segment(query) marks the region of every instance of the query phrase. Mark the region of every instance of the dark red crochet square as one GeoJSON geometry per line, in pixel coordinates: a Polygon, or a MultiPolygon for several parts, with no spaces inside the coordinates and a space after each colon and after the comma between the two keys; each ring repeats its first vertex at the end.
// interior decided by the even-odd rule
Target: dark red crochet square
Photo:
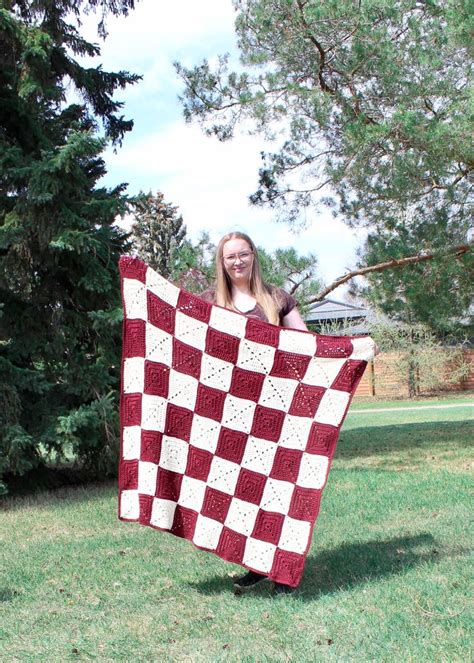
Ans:
{"type": "Polygon", "coordinates": [[[197,319],[203,322],[209,322],[212,306],[210,303],[205,301],[197,296],[183,290],[180,290],[176,309],[189,316],[190,317],[197,319]]]}
{"type": "Polygon", "coordinates": [[[236,563],[241,563],[243,558],[247,537],[232,530],[226,527],[224,527],[221,534],[218,546],[216,550],[217,554],[229,561],[236,563]]]}
{"type": "Polygon", "coordinates": [[[205,352],[210,355],[225,361],[235,364],[237,360],[239,348],[239,339],[236,337],[217,330],[209,326],[207,333],[206,340],[205,352]]]}
{"type": "Polygon", "coordinates": [[[155,431],[142,430],[141,435],[141,447],[140,460],[150,462],[157,464],[159,463],[161,453],[162,433],[155,431]]]}
{"type": "Polygon", "coordinates": [[[276,452],[270,477],[276,479],[295,483],[298,477],[299,469],[303,452],[298,450],[279,447],[276,452]]]}
{"type": "Polygon", "coordinates": [[[308,439],[306,450],[307,452],[321,455],[332,456],[338,438],[339,432],[338,428],[332,425],[313,422],[308,439]]]}
{"type": "Polygon", "coordinates": [[[349,338],[341,336],[337,337],[317,335],[317,339],[316,356],[320,357],[337,358],[349,357],[351,355],[353,348],[352,342],[349,338]]]}
{"type": "Polygon", "coordinates": [[[175,308],[150,291],[147,291],[147,301],[148,319],[150,323],[168,333],[173,335],[175,328],[175,308]]]}
{"type": "Polygon", "coordinates": [[[224,523],[232,500],[232,496],[207,486],[203,504],[201,511],[202,515],[224,523]]]}
{"type": "Polygon", "coordinates": [[[236,431],[222,427],[220,431],[217,447],[215,453],[215,455],[235,463],[240,464],[244,454],[247,437],[245,433],[236,431]]]}
{"type": "Polygon", "coordinates": [[[269,327],[267,323],[262,322],[257,319],[249,318],[246,327],[245,338],[250,340],[277,348],[279,344],[279,337],[280,329],[276,326],[269,327]]]}
{"type": "Polygon", "coordinates": [[[158,469],[156,493],[156,497],[172,501],[177,501],[179,497],[181,488],[183,474],[173,472],[160,467],[158,469]]]}
{"type": "Polygon", "coordinates": [[[285,416],[283,411],[265,407],[258,404],[255,409],[251,433],[253,436],[275,442],[279,440],[285,416]]]}
{"type": "Polygon", "coordinates": [[[122,394],[121,413],[122,411],[122,426],[132,426],[141,424],[142,404],[142,394],[122,394]]]}
{"type": "Polygon", "coordinates": [[[189,445],[186,473],[186,475],[204,482],[207,481],[212,461],[213,455],[208,451],[194,447],[195,446],[189,445]]]}
{"type": "Polygon", "coordinates": [[[124,358],[135,357],[145,357],[146,342],[145,320],[133,319],[125,321],[123,350],[124,358]]]}
{"type": "Polygon", "coordinates": [[[240,472],[235,490],[235,497],[254,504],[260,504],[262,498],[265,485],[267,479],[266,476],[260,474],[243,468],[240,472]]]}
{"type": "Polygon", "coordinates": [[[315,386],[299,383],[295,391],[291,405],[289,410],[289,414],[293,415],[313,418],[315,415],[326,389],[322,387],[315,386]]]}
{"type": "Polygon", "coordinates": [[[164,433],[169,436],[181,439],[189,443],[193,418],[193,412],[191,411],[168,402],[164,433]]]}
{"type": "Polygon", "coordinates": [[[190,540],[192,540],[194,533],[198,514],[194,511],[179,505],[176,508],[171,532],[177,536],[190,540]]]}
{"type": "Polygon", "coordinates": [[[124,490],[136,490],[138,487],[138,460],[126,461],[122,460],[119,467],[119,483],[120,487],[124,490]]]}
{"type": "Polygon", "coordinates": [[[311,357],[281,350],[277,350],[275,353],[273,366],[269,374],[273,376],[294,379],[299,381],[303,379],[310,361],[311,357]]]}
{"type": "Polygon", "coordinates": [[[166,398],[168,396],[169,382],[169,376],[170,368],[164,364],[145,360],[145,368],[144,393],[152,395],[159,396],[166,398]]]}
{"type": "Polygon", "coordinates": [[[279,582],[295,587],[299,584],[303,572],[304,564],[304,556],[296,553],[277,549],[275,555],[272,569],[269,575],[272,577],[277,576],[279,582]]]}
{"type": "Polygon", "coordinates": [[[313,522],[317,517],[319,510],[322,491],[314,489],[299,487],[301,486],[295,486],[288,514],[291,518],[313,522]]]}
{"type": "Polygon", "coordinates": [[[200,415],[221,422],[226,393],[217,389],[199,383],[197,393],[195,408],[195,412],[200,415]]]}
{"type": "Polygon", "coordinates": [[[202,352],[199,350],[190,346],[175,338],[173,338],[173,351],[172,366],[175,370],[199,379],[201,370],[202,352]]]}
{"type": "Polygon", "coordinates": [[[153,501],[153,496],[147,495],[139,494],[139,522],[144,525],[149,525],[151,516],[153,501]]]}
{"type": "Polygon", "coordinates": [[[258,402],[262,389],[265,377],[263,374],[243,369],[238,367],[234,367],[232,377],[229,393],[237,397],[258,402]]]}
{"type": "Polygon", "coordinates": [[[258,513],[254,528],[252,535],[253,538],[259,539],[276,545],[279,541],[284,519],[284,515],[272,512],[268,512],[260,509],[258,513]]]}
{"type": "Polygon", "coordinates": [[[147,283],[146,282],[147,265],[139,259],[126,256],[122,256],[119,260],[119,266],[120,272],[123,278],[137,279],[143,283],[147,283]]]}
{"type": "Polygon", "coordinates": [[[331,386],[331,388],[343,391],[350,392],[356,387],[362,376],[365,370],[367,363],[366,361],[351,360],[347,360],[331,386]]]}

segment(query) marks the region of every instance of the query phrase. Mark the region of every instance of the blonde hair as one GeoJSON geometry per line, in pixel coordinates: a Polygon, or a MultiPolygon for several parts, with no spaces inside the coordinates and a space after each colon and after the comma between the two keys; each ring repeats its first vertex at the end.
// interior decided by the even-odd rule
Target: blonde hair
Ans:
{"type": "Polygon", "coordinates": [[[277,292],[270,286],[264,282],[262,278],[257,249],[250,237],[244,233],[240,232],[233,232],[222,237],[218,245],[216,253],[216,303],[221,306],[236,310],[232,300],[232,285],[231,280],[223,265],[223,249],[226,242],[233,239],[240,239],[246,241],[254,255],[250,277],[249,284],[250,291],[252,295],[263,310],[269,322],[276,325],[280,324],[279,315],[279,308],[277,298],[277,292]]]}

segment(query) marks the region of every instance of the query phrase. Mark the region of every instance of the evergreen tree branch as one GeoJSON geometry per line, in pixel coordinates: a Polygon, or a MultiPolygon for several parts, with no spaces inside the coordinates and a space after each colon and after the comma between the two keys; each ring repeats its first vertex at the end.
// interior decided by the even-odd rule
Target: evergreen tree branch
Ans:
{"type": "MultiPolygon", "coordinates": [[[[375,265],[367,266],[358,269],[352,270],[334,280],[331,284],[320,291],[316,296],[309,299],[307,303],[310,304],[321,301],[331,292],[341,285],[357,276],[362,276],[371,273],[419,263],[431,260],[439,256],[440,252],[424,252],[416,255],[403,258],[392,258],[389,260],[375,265]]],[[[447,251],[446,254],[458,258],[472,250],[473,243],[457,246],[447,251]]]]}

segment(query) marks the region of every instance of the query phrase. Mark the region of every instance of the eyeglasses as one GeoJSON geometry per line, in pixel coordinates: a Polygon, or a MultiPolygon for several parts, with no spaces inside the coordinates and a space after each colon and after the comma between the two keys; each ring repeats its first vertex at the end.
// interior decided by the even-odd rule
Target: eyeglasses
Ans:
{"type": "Polygon", "coordinates": [[[224,263],[229,265],[234,263],[238,260],[245,263],[249,261],[254,252],[251,251],[242,251],[237,254],[233,254],[225,256],[223,258],[224,263]]]}

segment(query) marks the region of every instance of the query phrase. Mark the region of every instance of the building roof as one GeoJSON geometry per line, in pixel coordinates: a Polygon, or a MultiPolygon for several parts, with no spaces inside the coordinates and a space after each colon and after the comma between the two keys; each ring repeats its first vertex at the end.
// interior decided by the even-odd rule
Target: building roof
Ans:
{"type": "Polygon", "coordinates": [[[319,302],[313,303],[305,315],[305,319],[307,323],[318,322],[326,320],[356,320],[365,319],[368,313],[368,309],[363,306],[359,306],[336,300],[327,298],[319,302]]]}

